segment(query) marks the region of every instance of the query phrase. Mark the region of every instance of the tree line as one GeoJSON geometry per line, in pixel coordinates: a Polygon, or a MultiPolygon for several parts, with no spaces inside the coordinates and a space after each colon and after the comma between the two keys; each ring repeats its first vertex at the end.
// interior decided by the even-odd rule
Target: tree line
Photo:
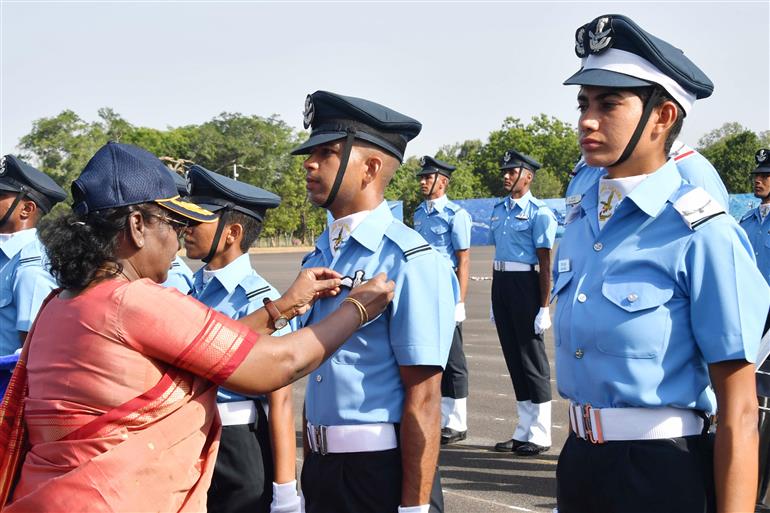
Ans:
{"type": "MultiPolygon", "coordinates": [[[[31,131],[20,139],[21,156],[48,174],[67,191],[88,160],[100,146],[111,140],[137,145],[177,163],[194,162],[210,170],[232,177],[234,167],[239,179],[274,192],[283,198],[280,207],[269,212],[264,224],[262,242],[271,245],[298,245],[311,243],[324,229],[326,218],[324,210],[312,206],[306,199],[302,157],[293,157],[288,152],[307,137],[307,132],[294,130],[277,116],[265,117],[235,113],[223,113],[205,123],[161,130],[133,125],[110,108],[99,109],[97,121],[87,122],[71,110],[34,121],[31,131]]],[[[514,148],[533,157],[543,164],[532,184],[533,195],[542,198],[563,197],[571,171],[580,155],[575,126],[542,114],[526,122],[514,117],[505,118],[499,129],[490,133],[486,141],[470,140],[443,146],[434,156],[457,166],[451,180],[449,194],[454,199],[486,198],[503,195],[499,159],[507,149],[514,148]]],[[[753,157],[757,149],[770,147],[770,130],[756,133],[737,123],[727,123],[703,136],[695,147],[713,163],[731,193],[751,192],[749,173],[755,167],[753,157]]],[[[419,157],[410,157],[400,167],[386,192],[386,198],[404,201],[404,218],[408,224],[421,199],[415,174],[419,168],[419,157]]]]}

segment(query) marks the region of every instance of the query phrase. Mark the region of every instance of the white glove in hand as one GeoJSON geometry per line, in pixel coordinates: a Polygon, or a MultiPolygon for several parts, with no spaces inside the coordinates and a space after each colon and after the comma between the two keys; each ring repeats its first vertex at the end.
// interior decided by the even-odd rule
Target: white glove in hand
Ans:
{"type": "Polygon", "coordinates": [[[535,334],[540,335],[542,334],[552,326],[550,315],[548,307],[541,307],[535,319],[534,324],[534,328],[535,334]]]}
{"type": "Polygon", "coordinates": [[[273,492],[273,497],[270,507],[270,513],[301,513],[301,501],[296,491],[296,480],[281,484],[272,482],[273,492]]]}
{"type": "Polygon", "coordinates": [[[398,507],[398,513],[429,513],[430,508],[430,504],[424,504],[426,505],[412,506],[407,507],[401,506],[398,507]]]}
{"type": "Polygon", "coordinates": [[[455,315],[455,322],[458,323],[462,323],[466,318],[466,314],[464,302],[460,302],[456,304],[455,315]]]}

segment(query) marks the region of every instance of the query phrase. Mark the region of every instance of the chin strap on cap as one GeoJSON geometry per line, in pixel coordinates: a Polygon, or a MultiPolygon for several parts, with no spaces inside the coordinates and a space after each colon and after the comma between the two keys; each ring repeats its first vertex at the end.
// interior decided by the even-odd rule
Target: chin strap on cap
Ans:
{"type": "Polygon", "coordinates": [[[652,91],[644,106],[644,108],[638,124],[627,145],[620,157],[612,164],[606,167],[612,167],[620,164],[626,161],[632,154],[645,128],[653,109],[662,95],[662,92],[660,88],[655,86],[652,91]]]}
{"type": "Polygon", "coordinates": [[[333,202],[341,185],[347,166],[355,137],[356,132],[355,128],[348,128],[339,168],[331,190],[326,200],[321,206],[321,208],[328,208],[333,202]]]}
{"type": "Polygon", "coordinates": [[[210,250],[206,257],[202,258],[202,261],[207,264],[212,260],[216,253],[224,228],[227,223],[227,219],[233,208],[233,204],[228,203],[219,211],[221,213],[217,222],[217,227],[210,250]]]}
{"type": "Polygon", "coordinates": [[[22,187],[20,192],[19,192],[11,205],[4,215],[0,220],[0,227],[6,224],[15,210],[19,204],[27,195],[28,190],[24,187],[22,187]]]}

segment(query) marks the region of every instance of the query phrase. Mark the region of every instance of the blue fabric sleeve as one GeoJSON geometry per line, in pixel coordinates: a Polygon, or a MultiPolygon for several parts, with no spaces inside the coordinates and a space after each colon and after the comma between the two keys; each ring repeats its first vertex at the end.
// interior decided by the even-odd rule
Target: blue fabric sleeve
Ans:
{"type": "Polygon", "coordinates": [[[16,329],[23,332],[28,332],[44,300],[57,285],[51,274],[38,265],[21,266],[17,271],[14,283],[14,297],[17,308],[16,329]]]}
{"type": "Polygon", "coordinates": [[[463,209],[456,212],[453,219],[451,240],[452,238],[452,245],[455,251],[469,249],[471,241],[471,233],[472,221],[470,215],[466,210],[463,209]]]}
{"type": "Polygon", "coordinates": [[[539,208],[535,217],[532,231],[533,241],[536,248],[552,248],[554,244],[557,227],[557,222],[553,213],[546,207],[539,208]]]}

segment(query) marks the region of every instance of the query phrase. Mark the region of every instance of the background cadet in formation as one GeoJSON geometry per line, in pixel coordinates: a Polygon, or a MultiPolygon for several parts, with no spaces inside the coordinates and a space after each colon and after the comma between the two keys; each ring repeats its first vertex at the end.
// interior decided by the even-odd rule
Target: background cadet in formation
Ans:
{"type": "MultiPolygon", "coordinates": [[[[217,393],[217,406],[223,427],[217,461],[208,495],[207,507],[210,512],[245,513],[299,513],[300,501],[296,491],[296,444],[290,385],[259,398],[248,397],[221,387],[217,393]],[[268,416],[263,405],[266,399],[268,403],[268,416]]],[[[196,299],[233,319],[239,319],[263,307],[264,301],[276,300],[281,294],[251,267],[248,250],[260,233],[266,210],[280,206],[280,198],[274,194],[254,186],[212,172],[194,164],[188,174],[191,190],[190,201],[218,215],[217,223],[197,224],[185,232],[185,244],[188,257],[202,261],[206,264],[195,272],[191,294],[196,299]]],[[[276,323],[274,336],[280,336],[292,331],[286,322],[276,323]]]]}
{"type": "Polygon", "coordinates": [[[503,154],[500,166],[503,176],[504,189],[510,194],[496,203],[492,211],[490,230],[495,247],[491,296],[493,317],[503,353],[516,396],[518,421],[511,438],[495,445],[495,451],[512,452],[522,456],[532,456],[548,450],[551,445],[551,401],[550,368],[545,350],[543,334],[551,325],[548,309],[551,273],[551,253],[558,223],[544,202],[531,195],[530,185],[535,173],[541,166],[537,161],[512,149],[503,154]]]}
{"type": "MultiPolygon", "coordinates": [[[[174,259],[169,270],[167,279],[162,285],[165,287],[174,287],[183,294],[187,295],[191,291],[193,280],[193,272],[181,257],[177,254],[174,259]]],[[[187,178],[174,170],[168,169],[173,178],[180,198],[185,199],[189,194],[189,189],[190,185],[187,178]]]]}
{"type": "MultiPolygon", "coordinates": [[[[770,283],[770,224],[767,220],[770,209],[770,149],[760,149],[754,154],[757,167],[750,173],[755,196],[760,200],[760,205],[750,210],[743,215],[739,223],[746,233],[751,243],[758,268],[763,277],[770,283]]],[[[761,365],[757,371],[757,391],[760,419],[758,504],[762,506],[763,510],[770,508],[770,362],[756,362],[761,365]]],[[[770,327],[770,314],[765,322],[763,333],[767,332],[770,327]]]]}
{"type": "Polygon", "coordinates": [[[303,259],[303,266],[327,266],[343,275],[343,293],[336,297],[320,299],[299,323],[311,327],[330,315],[348,300],[348,290],[354,290],[362,282],[382,272],[396,283],[393,303],[384,314],[373,319],[362,317],[365,325],[309,377],[305,398],[306,433],[302,483],[307,513],[421,512],[444,510],[437,467],[440,438],[441,373],[448,357],[455,326],[454,315],[459,296],[458,282],[447,260],[434,251],[419,234],[393,218],[383,193],[401,162],[408,141],[420,133],[420,122],[371,101],[319,91],[307,97],[304,116],[305,128],[312,127],[310,138],[291,153],[308,155],[304,163],[309,201],[328,210],[335,219],[317,241],[315,250],[303,259]]]}
{"type": "Polygon", "coordinates": [[[66,192],[47,175],[12,155],[5,155],[0,162],[0,235],[0,399],[18,359],[18,353],[43,301],[57,285],[48,271],[45,251],[37,236],[36,226],[40,218],[49,212],[54,205],[66,198],[66,192]]]}
{"type": "Polygon", "coordinates": [[[441,444],[450,444],[467,438],[467,416],[468,374],[467,363],[463,348],[462,323],[465,319],[465,299],[467,291],[470,266],[470,253],[472,220],[468,212],[447,198],[446,193],[454,166],[429,156],[423,156],[420,162],[422,168],[417,174],[420,184],[421,194],[427,199],[419,205],[414,214],[414,228],[435,250],[448,259],[458,279],[460,290],[460,301],[456,307],[455,319],[456,325],[448,360],[442,377],[441,388],[441,444]]]}
{"type": "Polygon", "coordinates": [[[558,251],[553,294],[558,297],[555,324],[557,384],[560,394],[570,401],[571,433],[559,457],[557,469],[557,502],[560,513],[583,512],[752,511],[757,488],[757,413],[753,363],[770,301],[770,291],[754,265],[748,238],[718,202],[704,190],[684,182],[668,152],[694,99],[710,96],[714,85],[681,51],[646,32],[625,16],[606,14],[577,29],[575,51],[582,60],[581,69],[564,83],[580,85],[578,130],[582,152],[588,166],[607,168],[607,175],[587,190],[579,206],[570,210],[558,251]],[[719,410],[715,444],[709,435],[707,418],[719,410]]]}

